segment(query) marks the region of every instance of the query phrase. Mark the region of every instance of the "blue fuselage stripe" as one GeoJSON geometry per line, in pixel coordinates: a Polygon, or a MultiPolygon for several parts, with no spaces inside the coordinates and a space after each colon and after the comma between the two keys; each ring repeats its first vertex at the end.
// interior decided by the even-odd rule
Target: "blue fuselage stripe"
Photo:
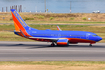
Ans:
{"type": "Polygon", "coordinates": [[[45,38],[43,37],[48,38],[77,38],[82,39],[91,40],[96,42],[100,40],[98,40],[96,39],[100,36],[96,36],[94,37],[91,35],[97,35],[95,33],[83,31],[64,31],[50,30],[36,30],[32,29],[27,31],[28,33],[29,34],[33,37],[41,37],[45,38]],[[90,35],[87,35],[88,34],[90,35]]]}

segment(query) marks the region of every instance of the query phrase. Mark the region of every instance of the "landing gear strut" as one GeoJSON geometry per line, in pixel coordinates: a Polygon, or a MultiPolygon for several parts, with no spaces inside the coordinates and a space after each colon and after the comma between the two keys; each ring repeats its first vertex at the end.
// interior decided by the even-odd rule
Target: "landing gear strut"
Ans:
{"type": "Polygon", "coordinates": [[[91,46],[92,46],[92,44],[88,45],[91,46]]]}
{"type": "Polygon", "coordinates": [[[51,46],[55,46],[54,42],[52,42],[51,46]]]}

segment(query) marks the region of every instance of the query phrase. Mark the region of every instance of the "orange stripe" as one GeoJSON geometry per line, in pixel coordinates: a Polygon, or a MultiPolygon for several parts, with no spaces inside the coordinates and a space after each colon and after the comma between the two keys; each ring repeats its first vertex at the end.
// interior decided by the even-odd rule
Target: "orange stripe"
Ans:
{"type": "Polygon", "coordinates": [[[25,31],[25,29],[23,27],[14,15],[12,12],[13,19],[14,21],[21,30],[25,31]]]}
{"type": "Polygon", "coordinates": [[[57,29],[59,30],[58,26],[57,29]]]}
{"type": "Polygon", "coordinates": [[[67,43],[65,42],[57,42],[57,45],[67,45],[67,43]]]}

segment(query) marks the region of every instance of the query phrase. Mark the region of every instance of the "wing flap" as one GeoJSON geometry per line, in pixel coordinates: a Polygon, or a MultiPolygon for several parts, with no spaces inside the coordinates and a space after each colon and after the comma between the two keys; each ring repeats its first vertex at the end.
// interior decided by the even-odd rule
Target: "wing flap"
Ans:
{"type": "Polygon", "coordinates": [[[45,39],[52,40],[56,40],[56,41],[60,38],[53,38],[41,37],[28,37],[30,38],[34,39],[32,38],[38,39],[36,38],[41,39],[45,39]]]}

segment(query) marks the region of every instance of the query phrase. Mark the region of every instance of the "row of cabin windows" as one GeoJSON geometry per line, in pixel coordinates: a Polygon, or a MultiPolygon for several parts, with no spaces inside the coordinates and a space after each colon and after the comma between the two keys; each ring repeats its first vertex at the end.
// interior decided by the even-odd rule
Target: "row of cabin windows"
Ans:
{"type": "Polygon", "coordinates": [[[80,37],[85,37],[87,35],[67,35],[55,34],[33,34],[31,35],[38,36],[67,36],[80,37]]]}
{"type": "Polygon", "coordinates": [[[70,35],[68,36],[79,37],[85,37],[87,35],[70,35]]]}

